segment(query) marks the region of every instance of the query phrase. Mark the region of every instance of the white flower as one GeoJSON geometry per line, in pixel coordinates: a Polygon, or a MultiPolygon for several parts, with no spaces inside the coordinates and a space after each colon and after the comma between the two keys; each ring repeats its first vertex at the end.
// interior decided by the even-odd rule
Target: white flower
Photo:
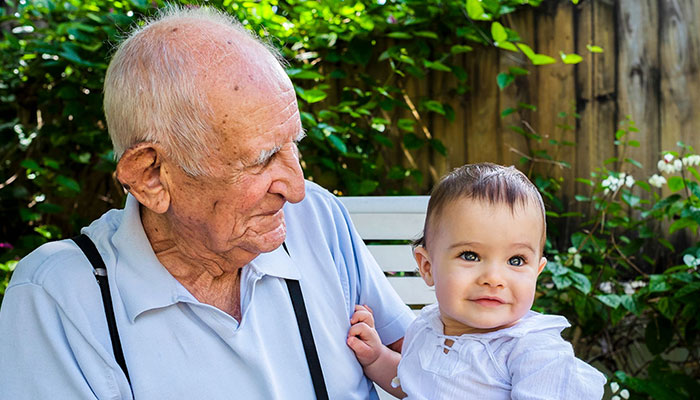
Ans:
{"type": "Polygon", "coordinates": [[[625,187],[626,185],[629,189],[630,188],[634,185],[635,181],[635,180],[631,175],[627,175],[625,178],[625,187]]]}
{"type": "Polygon", "coordinates": [[[681,160],[677,159],[674,160],[674,156],[671,154],[665,154],[662,159],[657,164],[659,171],[670,174],[680,171],[682,169],[683,163],[681,160]]]}
{"type": "Polygon", "coordinates": [[[629,399],[629,391],[627,389],[624,389],[620,392],[620,396],[624,399],[629,399]]]}
{"type": "Polygon", "coordinates": [[[614,395],[616,396],[612,396],[611,400],[621,400],[620,396],[614,395]]]}
{"type": "Polygon", "coordinates": [[[700,165],[700,155],[688,155],[682,159],[682,164],[686,166],[693,166],[700,165]]]}
{"type": "Polygon", "coordinates": [[[616,382],[612,382],[610,385],[610,387],[613,394],[619,390],[619,384],[616,382]]]}
{"type": "MultiPolygon", "coordinates": [[[[599,284],[599,288],[603,293],[610,294],[613,292],[613,287],[612,282],[607,281],[599,284]]],[[[612,388],[614,384],[616,384],[614,381],[612,384],[611,382],[611,386],[612,388]]],[[[615,389],[613,392],[616,391],[615,389]]]]}
{"type": "Polygon", "coordinates": [[[667,183],[666,179],[662,176],[655,174],[653,176],[649,178],[648,182],[653,186],[660,188],[665,184],[667,183]]]}
{"type": "Polygon", "coordinates": [[[601,182],[602,187],[604,188],[604,193],[607,194],[612,191],[612,192],[617,191],[622,182],[622,181],[614,176],[611,175],[601,182]]]}

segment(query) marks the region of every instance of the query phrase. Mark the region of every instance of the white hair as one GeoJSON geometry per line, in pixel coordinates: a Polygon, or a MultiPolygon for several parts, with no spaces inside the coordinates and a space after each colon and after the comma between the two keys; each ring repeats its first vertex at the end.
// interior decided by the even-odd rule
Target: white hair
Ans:
{"type": "Polygon", "coordinates": [[[198,76],[225,55],[221,44],[227,42],[227,28],[251,39],[268,49],[277,60],[283,63],[281,56],[273,47],[259,40],[232,17],[220,11],[208,7],[185,8],[171,5],[160,11],[156,17],[137,28],[119,45],[111,61],[106,74],[104,86],[104,109],[109,132],[113,145],[115,158],[119,159],[128,148],[141,142],[153,142],[162,145],[168,156],[187,173],[194,176],[205,175],[209,172],[209,163],[205,161],[220,140],[212,126],[213,112],[201,87],[202,81],[198,76]],[[223,29],[215,35],[208,35],[203,46],[197,46],[197,40],[174,40],[169,33],[177,31],[178,27],[194,21],[204,28],[220,25],[223,29]],[[212,48],[219,49],[218,54],[212,54],[212,48]]]}

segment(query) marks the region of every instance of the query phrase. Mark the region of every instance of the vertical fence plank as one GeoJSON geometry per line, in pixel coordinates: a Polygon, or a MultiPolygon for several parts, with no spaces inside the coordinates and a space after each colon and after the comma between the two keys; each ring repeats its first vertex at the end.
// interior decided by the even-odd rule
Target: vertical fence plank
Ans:
{"type": "Polygon", "coordinates": [[[465,161],[471,163],[488,161],[493,162],[498,162],[502,159],[499,146],[502,141],[499,118],[498,89],[496,78],[498,74],[498,54],[494,49],[480,47],[468,54],[467,63],[468,82],[471,88],[465,109],[465,118],[467,122],[466,130],[467,136],[466,150],[467,157],[465,161]]]}
{"type": "Polygon", "coordinates": [[[617,23],[619,33],[618,44],[619,69],[618,82],[618,103],[620,120],[628,115],[635,121],[640,132],[632,134],[632,138],[641,142],[641,147],[628,149],[629,157],[643,164],[645,171],[638,171],[634,174],[644,176],[654,168],[658,159],[661,132],[659,122],[659,45],[657,33],[659,29],[658,0],[621,0],[619,3],[617,23]]]}
{"type": "MultiPolygon", "coordinates": [[[[455,75],[451,73],[442,73],[437,75],[433,85],[435,95],[437,100],[452,107],[455,113],[454,121],[450,122],[445,118],[438,117],[433,119],[432,127],[432,131],[436,139],[441,140],[447,150],[447,156],[444,156],[433,150],[433,164],[439,176],[441,176],[455,168],[461,166],[466,160],[466,135],[465,126],[466,122],[464,109],[465,105],[465,101],[471,94],[458,95],[455,91],[458,81],[455,75]]],[[[464,68],[465,56],[463,53],[453,58],[454,64],[464,68]]]]}
{"type": "MultiPolygon", "coordinates": [[[[542,147],[548,150],[554,159],[563,160],[575,165],[576,161],[574,148],[570,146],[551,146],[546,142],[551,139],[558,141],[575,141],[575,132],[566,131],[557,126],[562,119],[556,116],[561,112],[571,112],[574,106],[575,96],[575,76],[573,66],[560,63],[535,68],[536,84],[534,88],[536,103],[538,110],[534,115],[533,126],[545,139],[542,147]]],[[[574,53],[575,47],[573,24],[573,7],[571,2],[557,2],[544,2],[537,11],[536,18],[536,30],[537,52],[558,57],[559,52],[574,53]]],[[[551,175],[564,177],[562,191],[566,201],[574,191],[574,172],[570,169],[562,169],[550,164],[545,171],[551,175]]]]}
{"type": "Polygon", "coordinates": [[[700,143],[700,114],[697,109],[700,102],[700,38],[698,34],[700,27],[698,20],[700,12],[700,4],[692,1],[670,0],[662,0],[660,12],[661,17],[660,32],[661,78],[660,121],[663,131],[661,146],[661,150],[678,150],[675,143],[679,140],[697,147],[700,143]]]}
{"type": "MultiPolygon", "coordinates": [[[[616,63],[614,20],[615,13],[614,6],[608,2],[600,0],[581,3],[577,13],[577,51],[585,59],[576,67],[577,91],[577,110],[580,116],[576,138],[576,163],[573,167],[577,177],[588,178],[591,171],[603,165],[605,160],[614,156],[614,133],[616,129],[616,63]],[[604,49],[604,53],[590,53],[586,45],[597,45],[604,49]]],[[[591,189],[582,184],[576,184],[576,192],[586,192],[591,189]]]]}
{"type": "MultiPolygon", "coordinates": [[[[520,110],[503,118],[499,118],[502,135],[501,150],[502,157],[500,162],[506,165],[513,165],[522,171],[523,167],[519,161],[524,155],[529,153],[527,139],[509,127],[512,126],[522,127],[522,120],[530,120],[531,112],[520,110]]],[[[514,82],[504,90],[499,92],[499,116],[502,111],[509,108],[517,110],[520,102],[529,104],[533,102],[531,98],[532,83],[529,75],[516,78],[514,82]]],[[[532,9],[528,7],[513,15],[509,15],[506,19],[507,26],[518,32],[523,42],[531,46],[535,43],[534,15],[532,9]]],[[[532,72],[536,67],[532,66],[528,58],[521,53],[505,52],[499,52],[499,72],[506,72],[512,67],[519,67],[532,72]]]]}

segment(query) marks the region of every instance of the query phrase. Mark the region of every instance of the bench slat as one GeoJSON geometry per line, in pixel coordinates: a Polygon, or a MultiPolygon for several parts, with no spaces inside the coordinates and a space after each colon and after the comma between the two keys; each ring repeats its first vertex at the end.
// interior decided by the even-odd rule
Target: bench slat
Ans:
{"type": "Polygon", "coordinates": [[[435,292],[433,288],[427,286],[421,277],[388,277],[388,280],[395,290],[407,305],[422,305],[431,304],[436,302],[435,292]]]}
{"type": "Polygon", "coordinates": [[[420,214],[404,213],[354,213],[350,215],[354,225],[364,240],[413,240],[420,236],[423,228],[424,220],[424,213],[420,214]]]}
{"type": "Polygon", "coordinates": [[[370,251],[384,272],[416,272],[417,266],[414,260],[411,245],[392,245],[370,244],[368,247],[370,251]]]}

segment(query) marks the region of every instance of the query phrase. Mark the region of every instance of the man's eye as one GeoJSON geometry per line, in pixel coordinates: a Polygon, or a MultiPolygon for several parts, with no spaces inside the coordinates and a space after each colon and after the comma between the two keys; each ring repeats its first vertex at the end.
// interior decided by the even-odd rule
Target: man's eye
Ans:
{"type": "Polygon", "coordinates": [[[460,257],[466,261],[479,261],[479,256],[475,253],[471,251],[467,251],[460,254],[460,257]]]}
{"type": "Polygon", "coordinates": [[[508,264],[512,266],[521,266],[525,264],[525,260],[523,257],[519,256],[514,256],[516,257],[512,257],[508,260],[508,264]]]}

